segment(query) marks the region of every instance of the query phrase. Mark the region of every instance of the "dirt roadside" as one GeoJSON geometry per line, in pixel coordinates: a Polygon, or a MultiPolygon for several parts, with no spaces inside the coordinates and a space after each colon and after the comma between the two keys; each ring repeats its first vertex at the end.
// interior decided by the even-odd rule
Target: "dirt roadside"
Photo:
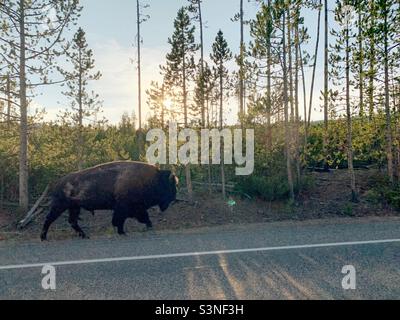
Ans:
{"type": "MultiPolygon", "coordinates": [[[[347,171],[334,171],[330,173],[313,173],[314,187],[299,195],[297,204],[291,207],[285,202],[268,202],[257,199],[248,199],[237,196],[232,197],[236,205],[222,200],[218,193],[211,195],[206,192],[197,192],[195,204],[179,203],[174,205],[164,215],[157,209],[150,209],[150,214],[156,232],[195,230],[202,228],[218,226],[244,226],[248,224],[266,223],[284,221],[316,221],[321,219],[328,220],[347,218],[353,219],[363,217],[400,217],[400,213],[383,202],[371,202],[367,196],[371,186],[371,180],[378,172],[367,170],[356,171],[360,197],[360,201],[352,204],[349,200],[350,188],[346,187],[347,171]]],[[[44,216],[39,216],[23,231],[16,230],[16,223],[22,217],[4,211],[0,215],[0,240],[27,241],[38,238],[44,218],[44,216]]],[[[93,216],[89,213],[83,212],[80,224],[91,238],[115,236],[115,231],[111,224],[111,212],[99,211],[93,216]]],[[[67,221],[67,215],[65,214],[50,228],[49,237],[53,240],[61,240],[77,237],[71,229],[67,221]]],[[[126,222],[126,232],[131,233],[143,233],[145,230],[144,226],[131,219],[126,222]]]]}

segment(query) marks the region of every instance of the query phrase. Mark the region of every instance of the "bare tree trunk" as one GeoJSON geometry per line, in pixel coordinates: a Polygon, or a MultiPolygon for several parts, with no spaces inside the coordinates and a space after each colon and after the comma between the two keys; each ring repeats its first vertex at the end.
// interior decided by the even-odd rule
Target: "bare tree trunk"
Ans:
{"type": "Polygon", "coordinates": [[[328,161],[328,141],[329,117],[328,113],[329,103],[328,97],[329,85],[329,74],[328,76],[329,68],[329,27],[328,20],[329,18],[328,13],[329,15],[328,8],[328,1],[326,0],[325,1],[324,9],[325,13],[325,34],[324,57],[324,133],[323,137],[324,141],[323,145],[324,149],[324,166],[327,170],[329,166],[328,161]]]}
{"type": "Polygon", "coordinates": [[[374,84],[375,70],[376,66],[375,65],[376,61],[375,43],[375,30],[373,30],[375,27],[375,0],[370,0],[370,12],[371,10],[370,22],[371,30],[367,33],[369,33],[370,48],[369,57],[369,86],[368,90],[369,100],[369,117],[371,121],[373,120],[375,108],[374,103],[374,84]]]}
{"type": "Polygon", "coordinates": [[[239,82],[239,94],[240,104],[239,102],[240,108],[240,117],[242,118],[244,115],[244,107],[245,109],[244,102],[244,50],[244,45],[245,47],[244,40],[244,15],[243,0],[240,0],[240,56],[239,61],[240,59],[239,82]]]}
{"type": "MultiPolygon", "coordinates": [[[[198,10],[199,16],[200,38],[200,50],[201,56],[200,60],[201,66],[201,103],[202,123],[202,127],[204,128],[209,127],[209,123],[208,106],[207,107],[207,124],[206,121],[205,93],[204,91],[205,87],[204,80],[204,40],[203,21],[201,1],[197,0],[198,10]]],[[[209,193],[211,194],[212,193],[211,186],[211,167],[210,163],[207,167],[207,171],[209,188],[209,193]]]]}
{"type": "Polygon", "coordinates": [[[306,150],[307,149],[308,139],[308,131],[307,112],[307,101],[306,84],[304,66],[301,44],[300,43],[298,44],[299,50],[300,65],[302,81],[303,93],[303,98],[304,118],[304,140],[305,138],[304,145],[304,149],[306,150]]]}
{"type": "Polygon", "coordinates": [[[360,68],[359,69],[359,95],[360,113],[359,113],[362,120],[363,120],[365,114],[364,107],[364,70],[363,66],[364,62],[363,41],[364,41],[363,36],[363,30],[362,26],[363,16],[361,5],[362,4],[359,4],[360,8],[359,9],[358,36],[359,36],[358,40],[359,44],[359,60],[360,58],[359,64],[360,68]]]}
{"type": "Polygon", "coordinates": [[[299,40],[298,17],[299,13],[299,9],[296,9],[296,15],[295,38],[295,128],[296,150],[296,160],[297,178],[297,182],[299,186],[301,182],[301,175],[300,152],[300,128],[299,105],[299,45],[298,47],[299,40]]]}
{"type": "Polygon", "coordinates": [[[283,23],[282,27],[283,37],[283,80],[284,84],[283,93],[284,106],[285,122],[285,147],[286,159],[288,182],[289,186],[290,198],[293,202],[295,198],[294,191],[293,179],[292,168],[292,164],[290,146],[290,136],[289,117],[289,113],[288,90],[287,67],[287,60],[286,37],[286,12],[284,12],[283,17],[283,23]]]}
{"type": "MultiPolygon", "coordinates": [[[[207,128],[209,129],[211,125],[212,119],[210,119],[210,112],[212,117],[212,110],[210,110],[210,104],[209,97],[208,93],[205,100],[206,100],[207,119],[207,128]]],[[[207,165],[208,184],[209,193],[211,196],[212,192],[212,177],[211,164],[207,165]]],[[[210,161],[210,153],[208,156],[210,161]]]]}
{"type": "Polygon", "coordinates": [[[400,147],[399,143],[400,141],[399,114],[399,110],[397,106],[396,94],[395,75],[393,65],[391,68],[392,90],[393,109],[394,125],[394,135],[393,139],[395,142],[394,157],[393,155],[394,161],[394,170],[393,168],[395,178],[398,183],[400,179],[400,147]]]}
{"type": "Polygon", "coordinates": [[[165,85],[163,82],[162,87],[162,95],[161,112],[161,126],[164,131],[165,128],[165,107],[164,103],[165,97],[165,85]]]}
{"type": "MultiPolygon", "coordinates": [[[[291,134],[292,136],[294,118],[295,114],[294,113],[294,108],[293,87],[293,72],[292,51],[292,30],[291,9],[291,0],[290,0],[286,2],[288,7],[287,32],[288,43],[287,47],[288,63],[289,63],[288,67],[289,79],[289,94],[290,110],[291,134]]],[[[293,137],[290,138],[293,139],[293,137]]]]}
{"type": "MultiPolygon", "coordinates": [[[[300,182],[300,164],[298,160],[297,153],[298,149],[297,128],[296,104],[293,94],[296,89],[294,88],[293,73],[293,55],[292,57],[293,52],[292,47],[293,47],[292,38],[293,25],[292,21],[291,0],[289,0],[287,5],[288,7],[287,11],[288,11],[287,31],[288,35],[288,46],[289,68],[289,78],[290,112],[290,140],[294,142],[294,155],[295,153],[294,160],[295,164],[297,173],[297,181],[300,182]]],[[[295,72],[295,77],[297,77],[297,69],[295,72]]]]}
{"type": "Polygon", "coordinates": [[[141,37],[141,31],[140,10],[140,2],[141,1],[137,0],[137,32],[138,32],[137,36],[138,56],[138,110],[139,116],[138,114],[139,120],[139,129],[141,132],[142,126],[142,104],[141,93],[142,95],[141,88],[141,37]]]}
{"type": "Polygon", "coordinates": [[[82,58],[81,49],[79,49],[79,66],[78,87],[78,140],[78,169],[79,171],[83,169],[84,165],[83,160],[84,145],[83,130],[83,107],[82,96],[83,94],[82,89],[83,91],[82,84],[82,58]]]}
{"type": "Polygon", "coordinates": [[[6,118],[7,124],[7,128],[10,129],[11,125],[11,106],[12,102],[11,89],[11,82],[10,75],[8,72],[7,77],[7,82],[6,86],[7,96],[7,113],[6,118]]]}
{"type": "Polygon", "coordinates": [[[384,56],[385,92],[385,102],[386,124],[386,136],[387,152],[388,170],[388,174],[390,182],[392,183],[394,182],[393,163],[393,145],[392,128],[391,121],[390,98],[389,75],[389,51],[388,44],[389,30],[388,19],[387,4],[385,1],[383,10],[384,12],[384,56]]]}
{"type": "Polygon", "coordinates": [[[313,102],[313,97],[315,81],[316,70],[318,58],[319,45],[320,39],[321,16],[322,6],[322,0],[320,0],[319,5],[318,21],[317,34],[317,38],[316,43],[314,60],[313,69],[312,79],[310,95],[309,109],[308,116],[308,127],[310,126],[311,122],[311,118],[313,102]]]}
{"type": "MultiPolygon", "coordinates": [[[[272,98],[272,90],[271,85],[272,87],[271,70],[272,65],[271,48],[271,38],[269,37],[267,45],[267,150],[271,152],[272,146],[272,133],[271,120],[272,98]]],[[[269,0],[268,3],[268,7],[271,8],[271,0],[269,0]]],[[[270,16],[267,18],[272,19],[272,16],[269,10],[270,16]]]]}
{"type": "Polygon", "coordinates": [[[28,182],[28,118],[27,114],[28,108],[26,92],[27,88],[26,71],[26,51],[25,28],[25,0],[19,0],[20,17],[19,19],[20,41],[20,68],[19,72],[20,82],[20,144],[19,167],[19,203],[22,210],[28,210],[29,205],[28,182]]]}
{"type": "Polygon", "coordinates": [[[200,34],[200,48],[201,58],[200,62],[201,66],[201,80],[202,78],[201,85],[201,104],[202,122],[202,126],[204,129],[206,125],[205,114],[205,103],[204,82],[204,43],[203,26],[202,9],[200,0],[197,1],[198,7],[199,18],[200,34]]]}
{"type": "Polygon", "coordinates": [[[4,173],[3,170],[0,174],[0,209],[3,209],[4,207],[4,201],[5,185],[4,173]]]}
{"type": "MultiPolygon", "coordinates": [[[[225,162],[224,145],[225,141],[224,140],[222,144],[221,142],[221,178],[222,190],[223,198],[226,199],[226,191],[225,172],[225,167],[224,160],[225,162]]],[[[221,61],[220,68],[220,118],[220,126],[219,126],[222,133],[223,127],[223,68],[222,63],[221,61]]],[[[222,137],[221,140],[223,140],[222,137]]]]}
{"type": "Polygon", "coordinates": [[[348,163],[348,167],[351,185],[352,201],[356,202],[357,200],[356,182],[355,177],[353,162],[353,156],[352,133],[352,118],[350,96],[350,56],[349,35],[349,27],[347,27],[346,32],[346,101],[347,123],[347,143],[348,163]]]}
{"type": "MultiPolygon", "coordinates": [[[[182,59],[183,63],[182,69],[183,83],[183,98],[184,116],[184,120],[185,128],[188,128],[188,117],[187,94],[188,96],[187,90],[187,86],[186,81],[187,83],[186,74],[186,55],[184,54],[182,59]]],[[[189,164],[185,166],[185,171],[186,181],[188,192],[189,200],[193,202],[193,189],[191,177],[191,173],[190,164],[189,164]]]]}

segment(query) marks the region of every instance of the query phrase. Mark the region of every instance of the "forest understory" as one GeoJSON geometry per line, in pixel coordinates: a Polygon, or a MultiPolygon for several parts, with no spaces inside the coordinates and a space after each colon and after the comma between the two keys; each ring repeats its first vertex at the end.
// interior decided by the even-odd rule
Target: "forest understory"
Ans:
{"type": "MultiPolygon", "coordinates": [[[[223,201],[220,194],[214,193],[210,196],[208,191],[197,190],[195,204],[191,205],[185,202],[180,202],[174,205],[164,214],[155,208],[150,210],[150,215],[154,225],[154,231],[183,230],[226,225],[241,225],[282,221],[300,221],[322,219],[372,217],[399,216],[400,212],[396,209],[396,205],[386,201],[381,181],[385,176],[385,171],[378,169],[361,169],[355,171],[359,190],[359,201],[355,203],[351,202],[349,195],[350,188],[346,183],[348,176],[348,170],[333,170],[329,172],[316,172],[308,173],[313,185],[308,190],[300,193],[295,204],[291,204],[287,201],[275,201],[269,202],[258,199],[251,199],[237,195],[232,195],[229,202],[223,201]],[[234,199],[235,205],[231,204],[234,199]]],[[[17,241],[39,240],[39,235],[45,215],[38,216],[25,230],[17,230],[17,223],[24,215],[3,209],[0,219],[0,241],[10,240],[17,241]]],[[[80,225],[93,238],[116,237],[116,233],[111,225],[111,212],[101,211],[92,216],[89,212],[82,212],[80,225]]],[[[62,240],[76,238],[77,236],[70,227],[65,213],[51,228],[49,236],[50,240],[62,240]]],[[[135,220],[129,219],[126,224],[128,234],[144,233],[146,228],[135,220]]]]}

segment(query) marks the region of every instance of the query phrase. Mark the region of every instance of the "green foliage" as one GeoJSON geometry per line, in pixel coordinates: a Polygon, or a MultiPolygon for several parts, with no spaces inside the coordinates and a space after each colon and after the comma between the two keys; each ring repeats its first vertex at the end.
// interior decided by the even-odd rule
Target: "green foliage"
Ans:
{"type": "MultiPolygon", "coordinates": [[[[357,167],[375,164],[382,168],[386,160],[385,149],[385,121],[383,115],[377,114],[371,122],[364,118],[358,118],[353,120],[353,138],[354,160],[354,166],[357,167]]],[[[347,167],[346,136],[346,123],[344,119],[340,119],[329,122],[329,126],[327,144],[328,163],[331,168],[343,169],[347,167]]],[[[307,150],[303,155],[303,162],[312,167],[323,167],[324,160],[323,141],[324,128],[322,123],[317,123],[310,128],[307,150]]]]}
{"type": "Polygon", "coordinates": [[[354,215],[354,204],[352,203],[348,203],[344,206],[343,211],[343,215],[349,216],[350,217],[354,215]]]}
{"type": "Polygon", "coordinates": [[[368,191],[366,195],[367,200],[373,203],[378,204],[385,205],[389,205],[396,209],[396,210],[400,210],[400,183],[392,184],[387,177],[383,176],[376,176],[370,181],[371,185],[371,190],[368,191]]]}
{"type": "Polygon", "coordinates": [[[239,192],[243,194],[249,195],[253,197],[260,198],[264,200],[270,201],[286,199],[289,194],[289,187],[283,171],[282,174],[278,175],[269,176],[264,176],[255,174],[245,178],[239,179],[236,187],[239,192]]]}

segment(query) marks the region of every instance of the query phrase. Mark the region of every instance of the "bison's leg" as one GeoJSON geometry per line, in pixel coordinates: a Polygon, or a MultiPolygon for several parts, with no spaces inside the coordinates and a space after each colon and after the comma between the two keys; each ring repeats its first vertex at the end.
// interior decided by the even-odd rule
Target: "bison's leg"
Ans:
{"type": "Polygon", "coordinates": [[[41,240],[43,241],[47,240],[47,235],[49,228],[53,222],[57,220],[66,209],[66,208],[56,205],[53,204],[51,208],[50,212],[47,216],[42,230],[41,236],[41,240]]]}
{"type": "Polygon", "coordinates": [[[78,224],[79,217],[80,213],[80,208],[70,208],[69,211],[69,219],[68,221],[73,229],[77,232],[82,239],[88,238],[84,232],[80,227],[78,224]]]}
{"type": "Polygon", "coordinates": [[[120,235],[125,235],[124,226],[126,220],[126,216],[124,212],[116,209],[113,214],[112,225],[115,227],[117,227],[118,233],[120,235]]]}
{"type": "Polygon", "coordinates": [[[143,209],[138,215],[138,218],[137,218],[139,222],[145,224],[148,230],[152,229],[153,227],[153,226],[148,213],[147,210],[143,209]]]}

